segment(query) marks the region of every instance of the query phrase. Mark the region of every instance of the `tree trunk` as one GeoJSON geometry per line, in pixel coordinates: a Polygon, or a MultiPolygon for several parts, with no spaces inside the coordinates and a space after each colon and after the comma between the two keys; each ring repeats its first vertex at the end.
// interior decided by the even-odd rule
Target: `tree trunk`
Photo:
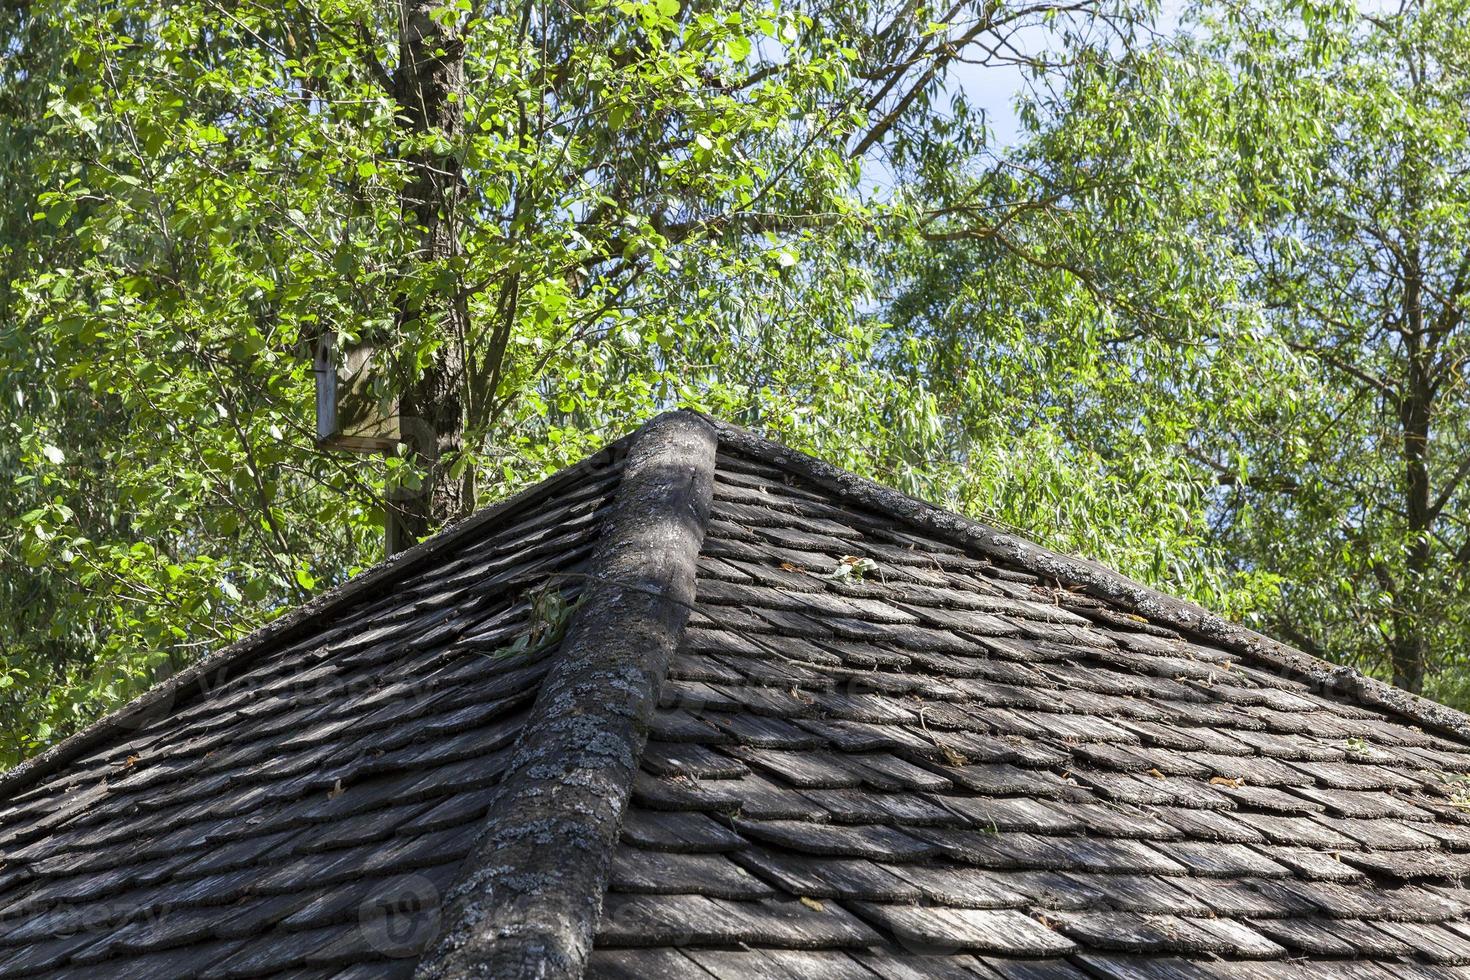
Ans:
{"type": "Polygon", "coordinates": [[[1431,561],[1431,527],[1433,520],[1428,459],[1430,431],[1434,400],[1429,351],[1424,348],[1422,284],[1416,267],[1405,278],[1404,331],[1407,376],[1400,397],[1399,412],[1403,435],[1405,513],[1408,538],[1405,551],[1405,572],[1395,604],[1391,658],[1395,684],[1416,694],[1422,690],[1429,652],[1425,611],[1431,561]]]}
{"type": "MultiPolygon", "coordinates": [[[[462,449],[464,422],[464,354],[469,317],[463,296],[458,292],[417,302],[405,292],[398,305],[399,329],[422,335],[427,328],[437,334],[440,343],[422,373],[414,370],[411,351],[399,388],[402,438],[424,479],[420,488],[396,490],[388,504],[388,553],[395,553],[473,507],[473,483],[469,473],[455,480],[448,470],[462,449]]],[[[437,132],[451,148],[463,130],[464,44],[453,22],[443,20],[442,0],[400,0],[400,45],[394,92],[410,139],[437,132]]],[[[407,156],[414,175],[402,190],[402,218],[421,231],[419,263],[441,263],[459,254],[458,215],[466,194],[460,164],[452,150],[440,154],[425,148],[407,156]]]]}

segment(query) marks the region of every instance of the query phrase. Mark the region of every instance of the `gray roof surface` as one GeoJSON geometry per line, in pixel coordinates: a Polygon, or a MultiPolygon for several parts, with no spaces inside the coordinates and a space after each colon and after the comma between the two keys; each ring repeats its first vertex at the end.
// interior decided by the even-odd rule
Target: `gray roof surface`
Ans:
{"type": "Polygon", "coordinates": [[[1460,977],[1470,963],[1470,740],[1464,716],[1290,650],[1103,570],[965,521],[692,413],[672,413],[545,484],[485,512],[160,687],[145,699],[0,779],[0,976],[299,977],[495,976],[917,978],[1460,977]]]}

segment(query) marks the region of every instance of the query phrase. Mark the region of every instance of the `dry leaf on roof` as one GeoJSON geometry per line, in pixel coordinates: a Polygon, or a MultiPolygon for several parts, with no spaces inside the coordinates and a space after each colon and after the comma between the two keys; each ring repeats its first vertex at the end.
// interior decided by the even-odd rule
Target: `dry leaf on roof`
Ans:
{"type": "Polygon", "coordinates": [[[878,564],[870,558],[850,555],[844,555],[838,561],[832,571],[815,577],[832,580],[861,579],[867,574],[878,570],[878,564]]]}

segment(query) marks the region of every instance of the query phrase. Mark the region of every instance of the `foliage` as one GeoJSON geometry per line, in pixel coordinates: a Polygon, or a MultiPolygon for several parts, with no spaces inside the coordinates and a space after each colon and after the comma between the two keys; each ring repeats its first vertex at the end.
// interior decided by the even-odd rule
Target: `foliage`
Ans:
{"type": "Polygon", "coordinates": [[[1122,0],[921,6],[898,0],[829,4],[759,0],[584,0],[566,5],[294,0],[282,4],[41,0],[0,8],[0,272],[0,618],[0,741],[9,759],[33,751],[158,678],[382,556],[384,498],[448,477],[484,504],[565,464],[666,406],[695,406],[1241,617],[1312,651],[1347,660],[1462,700],[1449,668],[1463,661],[1467,595],[1465,328],[1467,0],[1424,0],[1372,18],[1334,0],[1195,2],[1177,35],[1138,33],[1148,7],[1122,0]],[[380,458],[337,456],[314,447],[309,344],[326,330],[383,352],[382,399],[414,402],[436,377],[454,438],[380,458]],[[1021,62],[1034,81],[1019,145],[999,151],[951,72],[1021,62]],[[1041,54],[1019,55],[1020,39],[1041,37],[1041,54]]]}
{"type": "Polygon", "coordinates": [[[295,0],[275,5],[189,0],[160,7],[131,0],[41,0],[3,7],[4,219],[4,318],[0,325],[0,468],[0,614],[11,627],[0,657],[0,738],[11,758],[35,749],[164,674],[380,557],[384,495],[412,489],[444,468],[489,501],[561,466],[657,410],[681,402],[739,419],[868,471],[887,465],[889,445],[921,448],[939,428],[924,388],[872,367],[885,328],[870,320],[872,277],[857,243],[883,227],[887,210],[865,190],[864,169],[891,154],[922,163],[937,148],[946,71],[959,57],[984,61],[1013,30],[1085,21],[1093,11],[1126,30],[1126,11],[1044,2],[1009,8],[969,1],[932,9],[894,0],[838,5],[732,0],[596,0],[560,5],[295,0]],[[378,346],[390,368],[379,381],[384,399],[406,398],[448,365],[455,437],[431,467],[411,451],[379,460],[323,454],[313,447],[309,343],[324,330],[378,346]]]}
{"type": "Polygon", "coordinates": [[[1331,8],[1266,46],[1253,11],[1236,17],[1238,39],[1221,44],[1221,56],[1240,66],[1242,102],[1259,103],[1265,90],[1295,106],[1294,140],[1266,155],[1274,179],[1246,187],[1256,233],[1241,237],[1240,251],[1250,259],[1250,291],[1265,312],[1272,342],[1311,365],[1311,383],[1261,429],[1221,442],[1225,451],[1249,451],[1268,488],[1241,487],[1227,541],[1231,550],[1295,573],[1271,619],[1275,628],[1308,648],[1386,669],[1397,682],[1417,691],[1426,677],[1464,665],[1470,592],[1470,526],[1465,523],[1470,405],[1465,367],[1470,341],[1465,309],[1470,286],[1470,194],[1462,179],[1470,159],[1469,80],[1462,69],[1470,44],[1470,6],[1460,0],[1433,0],[1382,18],[1331,8]]]}
{"type": "Polygon", "coordinates": [[[919,338],[894,356],[932,384],[942,406],[967,413],[961,493],[980,493],[1018,524],[1048,529],[1015,473],[1054,465],[1059,478],[1048,498],[1084,516],[1054,521],[1052,539],[1113,559],[1143,577],[1236,612],[1308,651],[1380,672],[1415,690],[1431,675],[1440,694],[1464,660],[1470,532],[1466,525],[1466,289],[1467,80],[1461,67],[1470,48],[1470,10],[1462,0],[1427,0],[1390,15],[1362,15],[1346,4],[1197,4],[1184,33],[1110,58],[1079,57],[1056,95],[1029,107],[1030,139],[1003,165],[941,192],[946,203],[920,245],[893,254],[894,318],[919,338]],[[1150,540],[1182,563],[1169,569],[1128,550],[1150,540]],[[1017,446],[1039,446],[1024,464],[984,465],[1017,446]],[[1088,528],[1119,538],[1085,542],[1088,528]],[[1096,486],[1076,481],[1092,469],[1096,486]]]}

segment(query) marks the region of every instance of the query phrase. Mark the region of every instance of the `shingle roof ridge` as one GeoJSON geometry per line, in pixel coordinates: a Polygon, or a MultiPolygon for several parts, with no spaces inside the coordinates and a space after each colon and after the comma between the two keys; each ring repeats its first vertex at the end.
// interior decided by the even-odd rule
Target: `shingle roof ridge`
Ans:
{"type": "Polygon", "coordinates": [[[634,434],[612,504],[586,573],[585,591],[567,626],[556,661],[543,682],[477,843],[445,897],[441,934],[418,965],[418,978],[570,978],[583,976],[609,875],[610,864],[660,689],[693,605],[697,559],[707,526],[713,491],[716,445],[715,429],[697,414],[680,411],[657,416],[634,434]]]}
{"type": "Polygon", "coordinates": [[[39,754],[0,775],[0,802],[6,801],[113,736],[135,730],[184,705],[193,695],[217,688],[234,669],[265,648],[286,642],[334,613],[404,579],[468,537],[513,518],[561,488],[603,468],[625,450],[633,435],[611,442],[593,454],[534,485],[448,525],[437,534],[385,560],[211,654],[153,686],[134,699],[39,754]]]}
{"type": "Polygon", "coordinates": [[[1268,668],[1322,692],[1407,719],[1411,722],[1470,743],[1470,715],[1366,675],[1351,666],[1336,665],[1226,619],[1195,604],[1158,591],[1094,561],[1059,554],[1022,537],[990,527],[772,441],[740,426],[702,415],[715,428],[722,448],[729,448],[799,476],[843,498],[907,522],[915,528],[974,549],[1001,562],[1042,577],[1083,587],[1088,593],[1155,622],[1208,641],[1249,658],[1256,666],[1268,668]]]}

